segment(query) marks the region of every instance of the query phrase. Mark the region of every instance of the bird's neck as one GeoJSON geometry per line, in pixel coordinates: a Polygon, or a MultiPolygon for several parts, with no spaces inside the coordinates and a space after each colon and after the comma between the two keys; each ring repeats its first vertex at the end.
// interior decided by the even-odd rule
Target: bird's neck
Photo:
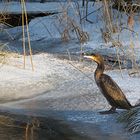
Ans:
{"type": "Polygon", "coordinates": [[[101,63],[96,63],[98,64],[96,69],[95,72],[95,79],[98,80],[103,73],[105,68],[104,66],[104,62],[99,62],[101,63]]]}

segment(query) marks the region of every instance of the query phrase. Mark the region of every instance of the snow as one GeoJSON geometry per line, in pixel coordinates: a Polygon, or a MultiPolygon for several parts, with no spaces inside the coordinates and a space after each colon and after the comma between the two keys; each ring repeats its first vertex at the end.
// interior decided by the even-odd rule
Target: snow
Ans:
{"type": "MultiPolygon", "coordinates": [[[[30,27],[30,31],[31,41],[33,41],[43,39],[49,39],[56,38],[60,38],[60,35],[59,30],[58,32],[56,25],[57,27],[58,18],[55,16],[47,16],[49,17],[39,18],[34,19],[36,20],[31,21],[29,25],[30,27]]],[[[27,38],[26,39],[27,41],[27,38]]]]}
{"type": "MultiPolygon", "coordinates": [[[[102,27],[102,21],[98,21],[97,24],[89,24],[91,23],[84,24],[82,28],[89,33],[91,38],[87,43],[79,45],[74,39],[70,42],[64,44],[61,40],[61,32],[58,31],[58,27],[63,30],[63,28],[58,21],[58,17],[63,15],[61,13],[56,15],[33,19],[29,24],[30,35],[33,52],[33,57],[34,71],[32,71],[30,56],[26,56],[26,66],[24,70],[23,65],[23,61],[21,41],[22,39],[22,32],[21,27],[10,28],[5,30],[16,39],[11,41],[5,32],[0,35],[3,42],[8,42],[9,48],[16,49],[19,51],[18,57],[14,56],[9,57],[5,64],[1,65],[0,70],[1,75],[0,78],[0,87],[1,91],[0,98],[0,104],[1,108],[16,112],[27,113],[32,113],[36,112],[38,116],[50,110],[64,112],[63,116],[66,112],[66,118],[71,121],[79,121],[101,125],[101,128],[109,132],[111,131],[111,124],[113,125],[112,129],[116,130],[114,121],[116,116],[100,116],[97,111],[109,109],[110,107],[106,100],[100,92],[94,80],[94,72],[96,68],[96,64],[85,61],[80,61],[79,55],[81,47],[84,51],[95,50],[101,53],[116,55],[116,48],[110,48],[111,43],[105,44],[102,38],[101,39],[100,27],[102,27]],[[74,54],[79,58],[75,61],[71,61],[67,59],[64,59],[64,54],[69,51],[74,54]],[[42,112],[37,112],[37,110],[42,110],[42,112]],[[110,128],[106,128],[108,123],[110,128]],[[60,60],[59,57],[63,57],[60,60]]],[[[139,87],[140,80],[139,76],[129,76],[130,70],[124,69],[120,70],[116,69],[114,70],[106,70],[105,73],[111,76],[117,83],[123,91],[129,101],[133,106],[138,101],[140,96],[139,87]]],[[[47,3],[43,4],[33,3],[27,3],[27,7],[28,11],[56,11],[60,12],[62,9],[62,4],[59,8],[57,3],[47,3]]],[[[128,31],[121,34],[121,40],[127,53],[130,44],[130,39],[128,31]]],[[[20,12],[20,5],[14,2],[13,2],[6,6],[6,9],[11,12],[20,12]]],[[[139,45],[140,43],[138,38],[134,37],[133,39],[137,60],[139,60],[139,45]]],[[[70,16],[72,17],[75,8],[74,4],[70,6],[70,16]]],[[[89,15],[90,20],[96,21],[98,16],[89,15]]],[[[135,26],[135,30],[139,33],[140,27],[139,26],[135,26]]],[[[0,3],[0,10],[4,8],[3,4],[0,3]]],[[[96,9],[97,9],[102,5],[97,5],[96,9]]],[[[72,18],[76,19],[77,15],[72,18]]],[[[79,24],[78,20],[75,21],[79,24]]],[[[90,9],[91,11],[92,5],[90,9]]],[[[116,133],[118,133],[119,129],[116,133]]]]}
{"type": "MultiPolygon", "coordinates": [[[[1,74],[0,80],[1,84],[0,86],[1,88],[1,97],[3,100],[10,99],[26,98],[30,97],[39,95],[38,91],[42,92],[45,91],[50,91],[45,94],[40,96],[40,100],[42,100],[46,98],[51,98],[55,99],[58,98],[62,98],[72,96],[78,96],[83,95],[88,93],[89,95],[97,91],[99,92],[95,82],[94,81],[94,75],[93,70],[94,72],[96,65],[92,71],[92,66],[90,69],[89,67],[85,69],[84,63],[78,62],[70,62],[67,60],[60,60],[56,58],[55,59],[53,55],[45,54],[41,54],[37,55],[33,56],[34,67],[35,71],[32,71],[30,62],[30,58],[31,57],[27,56],[26,62],[26,69],[23,69],[23,58],[21,57],[17,59],[18,58],[14,58],[10,59],[16,63],[16,66],[3,65],[0,70],[1,74]],[[69,64],[72,64],[81,70],[87,75],[89,75],[92,77],[93,81],[84,75],[76,69],[69,64]],[[15,93],[16,87],[19,91],[18,87],[25,89],[19,93],[18,92],[17,90],[15,93]],[[33,89],[34,93],[29,90],[33,89]],[[29,89],[26,87],[30,87],[29,89]],[[28,94],[24,94],[27,93],[28,91],[28,94]],[[57,84],[59,85],[54,85],[57,84]],[[6,94],[4,93],[7,92],[6,94]]],[[[139,91],[139,84],[140,80],[139,77],[130,77],[127,70],[122,70],[122,72],[119,70],[114,70],[110,71],[106,71],[106,73],[110,75],[118,84],[124,92],[126,95],[129,101],[134,105],[137,101],[140,94],[139,91]]],[[[79,109],[84,109],[84,106],[78,106],[81,108],[79,109]]],[[[73,106],[72,109],[74,109],[73,106]]]]}

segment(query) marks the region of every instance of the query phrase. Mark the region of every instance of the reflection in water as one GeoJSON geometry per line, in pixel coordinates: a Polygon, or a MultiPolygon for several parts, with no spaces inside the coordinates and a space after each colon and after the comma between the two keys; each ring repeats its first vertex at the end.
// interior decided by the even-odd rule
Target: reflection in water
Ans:
{"type": "Polygon", "coordinates": [[[51,118],[47,118],[39,117],[35,118],[26,116],[18,115],[12,115],[5,113],[4,115],[0,115],[0,140],[88,140],[90,139],[86,137],[79,134],[78,134],[71,129],[69,125],[65,122],[61,120],[56,120],[51,118]]]}

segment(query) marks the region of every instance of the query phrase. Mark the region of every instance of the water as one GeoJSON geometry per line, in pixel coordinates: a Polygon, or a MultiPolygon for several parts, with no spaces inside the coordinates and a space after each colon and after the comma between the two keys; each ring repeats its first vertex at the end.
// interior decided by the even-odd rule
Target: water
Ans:
{"type": "Polygon", "coordinates": [[[96,111],[90,112],[92,111],[46,111],[46,112],[42,110],[13,110],[14,114],[11,112],[7,113],[3,112],[0,115],[0,140],[119,140],[139,140],[139,136],[132,136],[126,133],[122,126],[115,121],[117,115],[99,115],[96,111]],[[30,115],[33,114],[32,116],[30,115]]]}
{"type": "Polygon", "coordinates": [[[6,113],[0,115],[0,140],[86,140],[84,139],[91,140],[88,137],[81,134],[76,133],[70,126],[66,121],[54,119],[53,118],[37,117],[21,115],[18,115],[6,113]]]}

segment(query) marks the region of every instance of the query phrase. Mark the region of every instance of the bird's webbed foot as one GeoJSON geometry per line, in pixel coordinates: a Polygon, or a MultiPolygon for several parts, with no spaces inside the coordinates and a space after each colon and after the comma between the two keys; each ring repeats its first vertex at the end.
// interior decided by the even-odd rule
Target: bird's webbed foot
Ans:
{"type": "Polygon", "coordinates": [[[113,106],[110,110],[98,112],[101,114],[110,114],[117,113],[116,110],[115,106],[114,108],[113,106]]]}

